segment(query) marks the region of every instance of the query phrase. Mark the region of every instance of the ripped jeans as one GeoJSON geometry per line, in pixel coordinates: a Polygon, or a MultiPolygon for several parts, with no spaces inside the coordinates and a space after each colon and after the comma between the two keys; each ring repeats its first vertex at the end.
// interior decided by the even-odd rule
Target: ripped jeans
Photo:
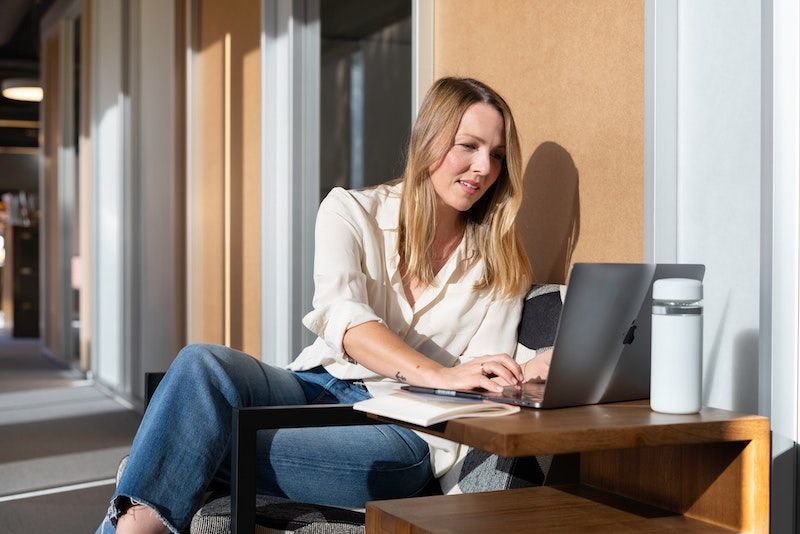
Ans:
{"type": "MultiPolygon", "coordinates": [[[[145,504],[154,510],[171,532],[178,533],[190,522],[211,480],[229,482],[232,407],[334,403],[352,403],[370,397],[363,384],[334,378],[321,367],[301,372],[294,372],[267,365],[239,351],[216,345],[190,345],[180,352],[157,389],[134,439],[127,464],[112,498],[108,514],[96,532],[104,534],[115,532],[116,521],[132,502],[145,504]]],[[[428,444],[410,430],[392,425],[283,429],[258,432],[257,492],[309,503],[362,508],[367,501],[412,496],[421,491],[432,477],[428,444]]]]}

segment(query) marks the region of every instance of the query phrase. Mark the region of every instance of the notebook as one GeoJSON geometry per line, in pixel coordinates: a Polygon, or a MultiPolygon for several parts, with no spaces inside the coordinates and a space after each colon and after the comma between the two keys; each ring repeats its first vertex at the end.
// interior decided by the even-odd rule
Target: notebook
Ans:
{"type": "Polygon", "coordinates": [[[485,399],[533,408],[555,408],[649,398],[650,370],[650,316],[652,283],[655,279],[669,277],[682,277],[702,280],[705,268],[701,265],[664,264],[618,264],[578,263],[573,266],[560,317],[547,381],[529,382],[519,388],[507,387],[500,393],[473,391],[485,399]]]}

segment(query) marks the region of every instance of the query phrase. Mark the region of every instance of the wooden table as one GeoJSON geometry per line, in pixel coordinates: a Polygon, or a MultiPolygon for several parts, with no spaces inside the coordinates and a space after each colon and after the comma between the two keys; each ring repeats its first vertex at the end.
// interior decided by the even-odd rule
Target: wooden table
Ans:
{"type": "Polygon", "coordinates": [[[606,532],[769,532],[770,434],[768,418],[709,408],[693,415],[669,415],[652,412],[646,400],[552,410],[522,410],[519,414],[504,417],[459,419],[428,428],[400,424],[507,457],[578,453],[580,465],[574,484],[463,495],[422,497],[367,503],[367,533],[404,532],[568,532],[579,531],[606,532]]]}

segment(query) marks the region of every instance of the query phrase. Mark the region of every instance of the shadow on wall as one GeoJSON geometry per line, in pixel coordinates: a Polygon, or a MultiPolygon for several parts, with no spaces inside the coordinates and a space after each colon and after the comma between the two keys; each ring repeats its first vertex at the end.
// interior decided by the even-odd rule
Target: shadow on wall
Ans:
{"type": "Polygon", "coordinates": [[[759,372],[758,365],[759,353],[758,349],[759,333],[757,328],[742,329],[734,338],[733,355],[733,363],[731,383],[735,393],[732,397],[732,410],[750,413],[758,413],[758,376],[759,372]]]}
{"type": "Polygon", "coordinates": [[[547,141],[539,145],[529,160],[524,173],[524,197],[518,220],[522,240],[532,264],[534,283],[565,283],[571,263],[572,256],[578,241],[580,230],[579,173],[569,152],[557,143],[547,141]]]}

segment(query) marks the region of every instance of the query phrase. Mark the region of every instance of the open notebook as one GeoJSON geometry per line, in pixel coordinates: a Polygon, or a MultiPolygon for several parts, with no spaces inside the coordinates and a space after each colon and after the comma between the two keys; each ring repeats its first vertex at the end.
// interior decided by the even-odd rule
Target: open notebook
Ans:
{"type": "Polygon", "coordinates": [[[426,427],[441,422],[462,417],[487,417],[508,415],[518,412],[521,408],[512,405],[471,399],[447,398],[441,396],[410,393],[405,391],[397,391],[390,394],[368,399],[354,404],[353,409],[426,427]]]}

